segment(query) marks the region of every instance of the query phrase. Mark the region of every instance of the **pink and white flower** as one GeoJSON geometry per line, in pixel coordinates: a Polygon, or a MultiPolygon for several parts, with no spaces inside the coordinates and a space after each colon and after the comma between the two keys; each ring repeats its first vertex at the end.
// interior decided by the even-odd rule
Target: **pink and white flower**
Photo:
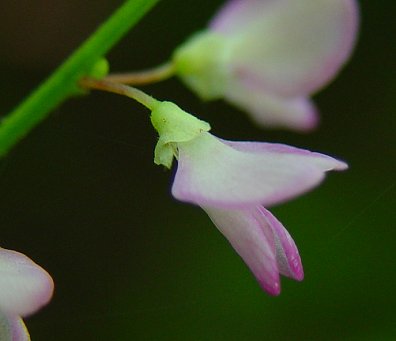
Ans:
{"type": "Polygon", "coordinates": [[[54,287],[53,281],[50,275],[42,268],[26,256],[18,252],[0,248],[0,339],[18,341],[30,340],[29,334],[21,318],[32,314],[48,303],[52,296],[54,287]]]}
{"type": "Polygon", "coordinates": [[[172,193],[175,198],[201,206],[249,267],[264,290],[271,295],[277,295],[281,292],[279,274],[298,280],[303,280],[303,270],[300,257],[295,243],[285,228],[265,207],[280,203],[302,194],[316,186],[323,180],[326,171],[335,170],[343,170],[348,167],[345,163],[325,155],[280,144],[252,142],[232,142],[219,139],[207,132],[203,132],[201,135],[187,142],[177,143],[178,168],[172,187],[172,193]]]}
{"type": "Polygon", "coordinates": [[[343,170],[348,167],[345,163],[325,155],[280,144],[253,142],[233,142],[220,139],[209,133],[210,125],[187,113],[171,102],[161,102],[152,110],[151,121],[160,135],[155,151],[154,162],[170,168],[174,156],[178,161],[178,167],[172,187],[172,195],[179,200],[201,206],[246,263],[257,279],[263,289],[271,295],[280,294],[280,274],[298,280],[303,280],[303,271],[299,254],[295,243],[285,228],[265,207],[284,202],[302,194],[316,186],[323,180],[326,172],[332,170],[343,170]]]}
{"type": "Polygon", "coordinates": [[[186,84],[204,100],[223,98],[240,108],[249,112],[256,122],[268,127],[285,127],[298,130],[308,130],[316,126],[318,120],[315,106],[309,98],[334,78],[349,57],[354,46],[358,25],[358,12],[356,0],[229,0],[210,23],[209,28],[197,34],[177,49],[173,57],[176,72],[186,84]]]}

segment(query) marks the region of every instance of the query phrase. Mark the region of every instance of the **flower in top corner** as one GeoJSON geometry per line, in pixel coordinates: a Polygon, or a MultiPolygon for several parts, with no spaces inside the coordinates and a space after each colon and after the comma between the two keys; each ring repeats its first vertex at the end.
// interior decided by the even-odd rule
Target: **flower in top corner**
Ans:
{"type": "Polygon", "coordinates": [[[26,256],[18,252],[0,248],[0,340],[25,341],[29,341],[30,337],[22,318],[32,314],[48,303],[52,296],[54,287],[53,281],[50,275],[42,268],[26,256]]]}
{"type": "Polygon", "coordinates": [[[176,74],[205,101],[223,98],[241,109],[246,110],[257,123],[269,127],[280,127],[304,131],[315,127],[318,120],[315,106],[309,97],[332,80],[349,57],[355,42],[358,25],[358,12],[356,0],[229,0],[210,23],[209,28],[196,34],[176,50],[173,56],[176,74]]]}
{"type": "Polygon", "coordinates": [[[178,163],[177,170],[172,187],[172,194],[178,200],[194,204],[203,208],[220,231],[224,235],[251,270],[263,289],[271,295],[278,295],[280,291],[280,274],[298,280],[303,280],[303,269],[297,248],[292,238],[285,228],[266,208],[286,201],[305,193],[319,184],[324,178],[326,172],[332,170],[343,170],[347,168],[346,164],[326,155],[284,145],[259,142],[234,142],[221,139],[209,133],[210,125],[185,112],[174,104],[169,102],[163,102],[152,111],[151,119],[159,134],[159,139],[155,152],[155,163],[170,167],[175,156],[178,163]]]}

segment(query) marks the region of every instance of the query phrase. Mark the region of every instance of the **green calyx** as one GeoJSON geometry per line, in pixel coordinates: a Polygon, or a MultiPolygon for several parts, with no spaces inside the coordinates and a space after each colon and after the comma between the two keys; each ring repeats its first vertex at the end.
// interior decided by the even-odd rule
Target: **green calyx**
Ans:
{"type": "Polygon", "coordinates": [[[168,168],[171,168],[173,157],[177,156],[177,143],[189,141],[197,137],[201,134],[210,130],[210,126],[207,122],[200,120],[194,116],[184,111],[172,102],[164,101],[154,108],[151,114],[151,122],[159,134],[159,138],[155,150],[154,163],[158,165],[163,165],[168,168]]]}
{"type": "Polygon", "coordinates": [[[197,33],[188,40],[175,51],[172,59],[174,64],[176,74],[195,92],[204,100],[213,100],[223,97],[229,78],[229,52],[231,47],[227,38],[217,33],[208,30],[197,33]]]}

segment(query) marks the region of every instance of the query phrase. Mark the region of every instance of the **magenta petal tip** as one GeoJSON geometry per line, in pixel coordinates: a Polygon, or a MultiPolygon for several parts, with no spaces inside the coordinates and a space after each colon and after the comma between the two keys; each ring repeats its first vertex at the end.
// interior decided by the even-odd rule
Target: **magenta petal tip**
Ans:
{"type": "Polygon", "coordinates": [[[268,281],[259,281],[260,287],[268,294],[272,296],[279,296],[281,292],[281,288],[280,283],[279,281],[275,281],[271,283],[268,283],[268,281]]]}

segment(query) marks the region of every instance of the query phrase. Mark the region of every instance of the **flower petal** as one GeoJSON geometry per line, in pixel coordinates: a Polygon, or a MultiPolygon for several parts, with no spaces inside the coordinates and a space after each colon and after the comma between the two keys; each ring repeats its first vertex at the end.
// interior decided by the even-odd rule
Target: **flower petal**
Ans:
{"type": "Polygon", "coordinates": [[[225,94],[226,99],[240,109],[248,112],[256,123],[268,128],[287,128],[299,131],[309,131],[316,127],[318,122],[318,118],[315,105],[307,98],[303,97],[290,98],[266,93],[258,84],[245,84],[235,83],[229,86],[225,94]]]}
{"type": "Polygon", "coordinates": [[[232,62],[235,74],[242,80],[246,77],[250,79],[254,78],[269,93],[292,97],[301,97],[316,91],[331,80],[349,56],[354,45],[358,24],[358,13],[356,0],[277,0],[240,0],[233,1],[223,9],[212,23],[211,27],[214,31],[228,35],[233,42],[234,50],[232,62]]]}
{"type": "Polygon", "coordinates": [[[20,317],[12,315],[6,315],[0,312],[0,340],[5,341],[30,341],[30,337],[26,327],[24,323],[20,317]]]}
{"type": "Polygon", "coordinates": [[[272,153],[287,154],[309,158],[304,162],[311,162],[323,172],[333,170],[340,171],[348,169],[348,165],[344,162],[324,154],[294,147],[288,145],[277,143],[255,142],[245,142],[231,141],[219,139],[223,143],[230,146],[236,150],[243,152],[254,153],[258,154],[267,153],[272,153]]]}
{"type": "Polygon", "coordinates": [[[30,315],[47,303],[51,298],[53,291],[53,281],[49,274],[43,269],[26,256],[18,252],[0,248],[0,310],[8,314],[24,316],[30,315]]]}
{"type": "Polygon", "coordinates": [[[267,206],[282,202],[306,192],[321,182],[325,171],[335,169],[343,169],[345,164],[330,157],[321,154],[282,145],[265,143],[223,141],[208,133],[203,133],[198,137],[188,142],[178,144],[178,168],[171,191],[175,198],[203,206],[212,206],[226,208],[240,208],[260,204],[267,206]]]}
{"type": "Polygon", "coordinates": [[[278,295],[280,292],[280,284],[278,268],[275,257],[275,249],[274,238],[271,230],[266,220],[262,219],[260,212],[256,207],[244,210],[223,210],[211,207],[203,207],[203,208],[220,231],[228,240],[236,251],[242,258],[253,273],[262,288],[271,295],[278,295]]]}
{"type": "Polygon", "coordinates": [[[263,216],[267,223],[271,228],[274,235],[274,239],[276,248],[276,258],[279,270],[279,272],[283,275],[294,279],[300,281],[304,278],[303,268],[302,265],[298,250],[292,238],[288,232],[282,224],[267,210],[262,207],[261,206],[260,210],[263,216]]]}
{"type": "Polygon", "coordinates": [[[218,12],[208,25],[210,29],[216,32],[222,33],[229,36],[237,34],[244,30],[254,22],[259,20],[263,20],[265,14],[275,5],[278,0],[229,0],[218,12]]]}

